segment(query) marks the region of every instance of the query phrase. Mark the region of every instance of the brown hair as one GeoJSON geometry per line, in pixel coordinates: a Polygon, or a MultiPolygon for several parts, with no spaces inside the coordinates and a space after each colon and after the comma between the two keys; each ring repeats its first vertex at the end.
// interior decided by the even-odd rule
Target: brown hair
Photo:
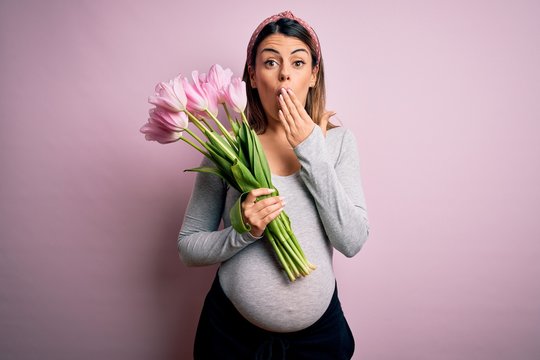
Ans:
{"type": "MultiPolygon", "coordinates": [[[[278,21],[267,23],[260,32],[257,37],[253,46],[254,51],[251,52],[251,58],[246,60],[243,76],[243,80],[247,83],[247,98],[248,102],[247,111],[247,116],[249,123],[256,133],[260,134],[265,132],[268,122],[257,89],[250,86],[250,80],[249,67],[255,70],[256,55],[259,44],[267,37],[273,34],[280,34],[297,38],[305,43],[310,49],[312,61],[312,70],[318,67],[318,72],[316,81],[314,86],[309,88],[305,107],[306,111],[318,126],[325,111],[326,97],[323,60],[321,54],[319,64],[317,61],[315,41],[307,30],[299,23],[295,20],[281,17],[278,21]]],[[[327,130],[338,126],[328,122],[327,130]]]]}

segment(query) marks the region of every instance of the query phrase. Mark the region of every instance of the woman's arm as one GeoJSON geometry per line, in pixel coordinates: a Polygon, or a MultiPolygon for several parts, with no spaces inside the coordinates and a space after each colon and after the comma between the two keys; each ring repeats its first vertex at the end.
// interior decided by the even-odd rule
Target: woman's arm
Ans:
{"type": "MultiPolygon", "coordinates": [[[[222,179],[215,175],[206,173],[197,173],[196,179],[178,238],[177,243],[180,258],[187,266],[198,266],[209,265],[226,261],[246,246],[258,240],[248,232],[240,234],[230,226],[218,231],[219,226],[224,209],[227,192],[227,185],[222,179]]],[[[203,158],[200,166],[214,166],[210,160],[203,158]]]]}
{"type": "MultiPolygon", "coordinates": [[[[369,234],[369,225],[367,215],[367,210],[360,180],[359,159],[355,140],[351,133],[344,131],[338,158],[336,165],[331,163],[322,129],[314,123],[302,104],[291,89],[282,89],[279,99],[280,109],[278,114],[289,143],[293,148],[302,166],[300,174],[314,199],[322,222],[329,239],[334,247],[348,257],[354,256],[361,248],[369,234]]],[[[326,128],[327,118],[324,118],[320,125],[326,128]]]]}
{"type": "Polygon", "coordinates": [[[296,146],[294,150],[301,164],[300,175],[313,196],[323,225],[330,241],[335,248],[346,256],[351,257],[357,253],[368,238],[369,232],[369,225],[366,204],[361,182],[359,158],[355,139],[352,133],[347,130],[343,131],[339,153],[336,164],[331,163],[325,139],[320,126],[315,126],[311,134],[302,142],[296,146]]]}

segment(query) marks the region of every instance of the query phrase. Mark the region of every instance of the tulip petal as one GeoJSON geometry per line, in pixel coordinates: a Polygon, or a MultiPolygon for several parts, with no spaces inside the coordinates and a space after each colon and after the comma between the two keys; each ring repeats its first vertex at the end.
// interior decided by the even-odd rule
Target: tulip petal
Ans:
{"type": "Polygon", "coordinates": [[[226,96],[225,94],[230,83],[233,74],[231,70],[227,68],[225,70],[218,64],[214,64],[210,69],[207,78],[207,82],[213,85],[217,92],[217,103],[226,103],[226,96]]]}
{"type": "Polygon", "coordinates": [[[163,108],[169,111],[176,112],[180,111],[178,108],[177,103],[175,103],[166,98],[159,97],[155,96],[151,96],[148,98],[148,102],[152,104],[163,108]]]}
{"type": "Polygon", "coordinates": [[[185,110],[187,101],[183,88],[178,77],[174,79],[169,81],[169,83],[159,82],[155,87],[155,92],[154,96],[149,97],[149,102],[153,104],[164,108],[170,111],[177,112],[185,110]]]}
{"type": "Polygon", "coordinates": [[[179,140],[181,136],[181,132],[173,132],[167,131],[163,129],[158,126],[156,126],[151,123],[148,123],[143,125],[140,129],[141,133],[145,134],[145,139],[149,141],[156,141],[163,144],[171,143],[179,140]]]}
{"type": "MultiPolygon", "coordinates": [[[[191,84],[187,78],[182,79],[184,89],[187,97],[187,109],[192,112],[193,110],[202,112],[207,109],[208,105],[206,95],[198,82],[195,84],[191,84]]],[[[199,75],[193,74],[194,78],[199,75]]],[[[193,72],[196,73],[196,71],[193,72]]]]}
{"type": "Polygon", "coordinates": [[[245,82],[238,78],[233,78],[227,89],[227,91],[225,95],[227,104],[229,106],[236,112],[240,113],[244,111],[247,105],[247,101],[246,86],[245,82]]]}

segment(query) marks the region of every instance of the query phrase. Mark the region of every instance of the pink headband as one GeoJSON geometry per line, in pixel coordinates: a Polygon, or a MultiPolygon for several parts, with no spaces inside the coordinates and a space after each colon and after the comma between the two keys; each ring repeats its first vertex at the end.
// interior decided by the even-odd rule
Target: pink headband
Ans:
{"type": "Polygon", "coordinates": [[[254,44],[261,30],[269,23],[277,21],[282,18],[286,18],[291,19],[296,21],[306,29],[311,37],[315,46],[316,57],[317,59],[317,64],[319,64],[321,56],[319,40],[315,32],[310,25],[309,25],[303,20],[293,15],[291,11],[285,11],[278,14],[269,17],[262,22],[256,29],[252,35],[248,45],[247,52],[247,58],[248,66],[251,67],[250,63],[254,44]]]}

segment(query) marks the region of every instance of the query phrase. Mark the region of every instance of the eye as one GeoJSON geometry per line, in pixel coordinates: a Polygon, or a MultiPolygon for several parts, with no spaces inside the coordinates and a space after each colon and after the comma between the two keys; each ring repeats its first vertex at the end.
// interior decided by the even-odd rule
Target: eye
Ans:
{"type": "Polygon", "coordinates": [[[268,67],[273,67],[278,64],[277,63],[275,60],[271,59],[268,60],[263,63],[268,67]]]}
{"type": "Polygon", "coordinates": [[[297,60],[293,62],[294,67],[297,68],[301,68],[306,62],[303,60],[297,60]]]}

